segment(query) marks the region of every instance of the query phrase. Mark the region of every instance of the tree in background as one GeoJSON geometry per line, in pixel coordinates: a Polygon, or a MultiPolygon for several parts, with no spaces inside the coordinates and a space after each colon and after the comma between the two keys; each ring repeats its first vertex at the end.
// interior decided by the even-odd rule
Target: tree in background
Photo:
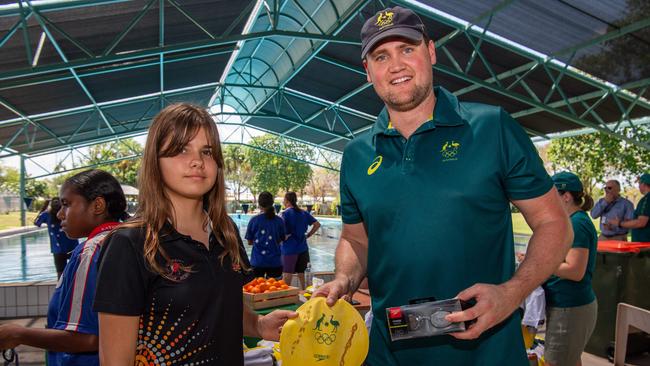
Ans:
{"type": "Polygon", "coordinates": [[[314,169],[311,177],[305,189],[307,194],[313,197],[314,202],[320,202],[325,205],[327,196],[336,197],[339,189],[339,172],[319,167],[314,169]]]}
{"type": "MultiPolygon", "coordinates": [[[[136,141],[132,139],[126,139],[115,142],[111,142],[100,144],[90,147],[86,158],[79,162],[81,166],[90,166],[104,164],[109,161],[115,160],[136,155],[141,155],[143,151],[143,147],[136,141]]],[[[137,176],[141,160],[139,157],[132,159],[127,159],[104,165],[99,166],[96,168],[104,170],[112,174],[120,183],[135,186],[137,186],[137,176]]]]}
{"type": "MultiPolygon", "coordinates": [[[[575,173],[581,177],[588,193],[593,194],[597,183],[601,183],[610,178],[620,176],[629,183],[633,183],[640,174],[650,170],[650,151],[631,144],[604,133],[594,133],[558,139],[551,141],[547,154],[554,171],[569,170],[575,173]]],[[[635,132],[632,128],[625,128],[622,133],[630,137],[643,141],[650,141],[650,129],[638,127],[635,132]]]]}
{"type": "Polygon", "coordinates": [[[308,161],[313,158],[313,151],[309,146],[290,140],[267,134],[255,138],[249,143],[252,147],[248,149],[248,158],[251,167],[255,174],[252,180],[251,187],[254,192],[268,191],[274,195],[281,191],[289,191],[302,192],[312,174],[311,166],[303,161],[308,161]],[[278,155],[280,153],[300,161],[298,161],[278,155]]]}
{"type": "Polygon", "coordinates": [[[238,145],[226,145],[223,149],[224,162],[225,168],[225,178],[230,184],[231,189],[237,205],[241,202],[241,194],[245,192],[247,189],[251,189],[254,173],[248,158],[249,156],[248,148],[246,146],[238,145]]]}
{"type": "MultiPolygon", "coordinates": [[[[16,194],[16,195],[20,194],[20,173],[17,169],[0,165],[0,191],[16,194]]],[[[45,197],[50,197],[57,193],[51,189],[47,181],[43,180],[30,179],[25,181],[25,196],[34,198],[45,197]]]]}

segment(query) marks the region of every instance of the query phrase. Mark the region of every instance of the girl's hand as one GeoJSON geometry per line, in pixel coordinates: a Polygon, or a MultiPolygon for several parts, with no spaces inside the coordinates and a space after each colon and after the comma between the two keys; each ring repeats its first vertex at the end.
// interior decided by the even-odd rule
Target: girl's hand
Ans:
{"type": "Polygon", "coordinates": [[[257,328],[258,332],[262,338],[266,340],[279,341],[280,333],[285,322],[289,319],[296,318],[299,314],[293,311],[281,310],[276,310],[266,315],[258,317],[257,328]]]}

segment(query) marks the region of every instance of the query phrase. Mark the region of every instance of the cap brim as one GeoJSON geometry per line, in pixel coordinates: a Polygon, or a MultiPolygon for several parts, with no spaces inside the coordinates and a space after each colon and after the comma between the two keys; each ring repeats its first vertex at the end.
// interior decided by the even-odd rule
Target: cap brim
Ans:
{"type": "Polygon", "coordinates": [[[420,30],[408,27],[391,27],[385,31],[378,33],[372,38],[369,41],[362,50],[361,54],[361,58],[364,59],[369,51],[375,47],[382,41],[387,38],[392,37],[399,37],[407,39],[416,42],[418,42],[423,39],[424,35],[420,30]]]}

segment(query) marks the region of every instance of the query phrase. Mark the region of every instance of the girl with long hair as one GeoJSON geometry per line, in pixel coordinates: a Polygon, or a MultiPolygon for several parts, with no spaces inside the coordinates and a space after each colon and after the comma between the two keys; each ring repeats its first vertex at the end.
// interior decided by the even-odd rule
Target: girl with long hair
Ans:
{"type": "Polygon", "coordinates": [[[276,213],[274,207],[274,198],[271,193],[266,191],[260,193],[258,197],[258,204],[263,212],[252,218],[248,224],[245,237],[249,245],[253,245],[251,256],[251,264],[252,262],[255,277],[272,277],[277,278],[282,276],[282,267],[280,245],[285,238],[285,230],[283,220],[276,213]]]}
{"type": "Polygon", "coordinates": [[[61,229],[61,222],[56,215],[61,208],[61,203],[59,197],[54,197],[47,201],[39,214],[34,221],[34,225],[40,227],[45,223],[47,227],[49,237],[51,252],[52,253],[57,274],[57,280],[61,276],[73,249],[78,245],[78,239],[69,239],[61,229]]]}
{"type": "Polygon", "coordinates": [[[593,199],[584,192],[582,183],[576,174],[569,172],[561,172],[552,177],[559,194],[564,210],[570,218],[574,234],[573,244],[564,260],[549,279],[543,284],[546,296],[547,310],[547,325],[544,357],[547,366],[572,366],[581,365],[581,355],[594,329],[597,316],[597,301],[591,283],[596,262],[597,246],[597,232],[587,213],[593,206],[593,199]]]}
{"type": "Polygon", "coordinates": [[[139,175],[139,206],[134,218],[110,236],[103,254],[94,306],[99,315],[100,329],[100,358],[104,366],[121,365],[175,364],[243,365],[242,338],[244,334],[278,340],[280,327],[288,318],[296,316],[295,312],[277,311],[265,316],[259,316],[243,305],[242,290],[250,266],[235,224],[226,213],[224,163],[216,125],[205,109],[187,104],[173,104],[164,109],[153,119],[146,142],[139,175]]]}
{"type": "Polygon", "coordinates": [[[92,311],[93,296],[95,292],[98,263],[100,250],[108,233],[118,225],[126,210],[126,200],[119,182],[110,174],[101,170],[89,170],[77,174],[67,179],[60,189],[61,208],[57,214],[62,229],[68,237],[73,239],[88,238],[74,249],[49,303],[47,322],[47,329],[28,328],[12,324],[0,326],[0,349],[13,348],[20,344],[24,344],[48,350],[47,364],[51,366],[99,366],[98,347],[98,318],[96,313],[92,311]]]}
{"type": "Polygon", "coordinates": [[[282,246],[283,279],[287,284],[291,284],[293,273],[297,273],[301,288],[305,290],[305,271],[310,261],[307,239],[314,235],[321,225],[310,213],[301,209],[297,203],[297,196],[295,192],[286,192],[284,199],[284,205],[286,209],[282,214],[285,224],[286,233],[287,237],[282,246]],[[306,230],[311,226],[309,232],[306,230]]]}

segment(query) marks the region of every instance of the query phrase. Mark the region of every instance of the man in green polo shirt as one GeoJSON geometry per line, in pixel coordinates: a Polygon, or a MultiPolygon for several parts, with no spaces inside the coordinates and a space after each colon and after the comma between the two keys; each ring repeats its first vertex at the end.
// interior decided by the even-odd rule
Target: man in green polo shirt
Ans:
{"type": "Polygon", "coordinates": [[[639,202],[634,213],[634,219],[621,222],[615,221],[611,224],[615,226],[617,225],[623,228],[631,229],[632,238],[632,242],[650,242],[650,225],[649,221],[650,213],[650,204],[648,201],[648,192],[650,192],[650,173],[644,173],[639,178],[638,183],[638,187],[641,193],[644,195],[639,202]]]}
{"type": "Polygon", "coordinates": [[[396,7],[380,11],[366,22],[361,30],[363,63],[369,81],[386,105],[370,133],[356,138],[346,146],[341,167],[341,199],[343,228],[336,254],[336,277],[318,291],[331,305],[340,297],[355,291],[363,277],[368,277],[374,315],[367,363],[372,366],[383,365],[527,365],[519,317],[512,314],[526,296],[551,275],[565,257],[572,239],[570,223],[559,202],[559,197],[530,140],[520,126],[502,108],[474,103],[460,103],[453,94],[440,87],[433,88],[432,66],[436,60],[434,44],[428,38],[420,18],[410,10],[396,7]],[[446,299],[456,297],[477,302],[471,309],[446,316],[448,321],[477,320],[466,332],[449,335],[391,342],[387,329],[386,309],[424,298],[446,299]],[[519,208],[534,232],[524,261],[514,274],[514,250],[510,202],[519,208]]]}

